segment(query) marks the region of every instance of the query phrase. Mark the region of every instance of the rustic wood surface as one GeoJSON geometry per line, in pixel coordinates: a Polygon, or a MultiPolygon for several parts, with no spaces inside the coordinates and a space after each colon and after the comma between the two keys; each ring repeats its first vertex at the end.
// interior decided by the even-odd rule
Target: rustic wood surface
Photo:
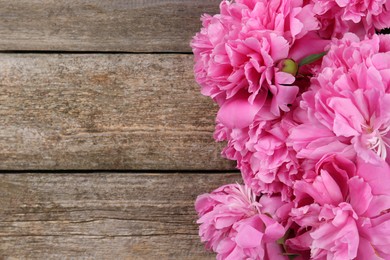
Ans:
{"type": "Polygon", "coordinates": [[[0,50],[89,51],[115,51],[138,52],[190,52],[189,42],[194,33],[199,30],[201,23],[199,19],[202,13],[217,13],[220,0],[106,0],[100,1],[94,0],[0,0],[0,50]]]}
{"type": "Polygon", "coordinates": [[[238,174],[132,174],[93,173],[89,174],[0,174],[0,259],[61,259],[65,258],[88,259],[214,259],[213,255],[205,251],[197,234],[196,215],[193,205],[197,195],[213,190],[223,184],[237,182],[240,178],[238,174]]]}
{"type": "Polygon", "coordinates": [[[213,170],[234,169],[232,162],[221,158],[220,154],[223,144],[217,144],[212,138],[216,108],[210,99],[201,95],[193,79],[192,64],[193,55],[177,54],[162,54],[158,55],[134,54],[121,55],[109,54],[86,54],[68,55],[46,54],[0,54],[0,146],[1,170],[47,169],[108,169],[203,170],[213,170]]]}

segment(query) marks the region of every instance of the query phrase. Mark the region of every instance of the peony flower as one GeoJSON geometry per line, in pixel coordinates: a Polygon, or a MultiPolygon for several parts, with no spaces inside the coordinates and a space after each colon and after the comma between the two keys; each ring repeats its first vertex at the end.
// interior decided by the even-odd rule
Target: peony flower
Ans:
{"type": "Polygon", "coordinates": [[[390,259],[390,189],[381,184],[377,179],[390,180],[390,167],[385,161],[379,166],[359,161],[355,170],[354,162],[336,155],[329,155],[316,165],[316,176],[313,180],[307,179],[296,182],[294,187],[296,196],[296,207],[291,212],[292,220],[300,226],[297,237],[289,239],[287,243],[292,249],[303,250],[309,246],[312,259],[390,259]]]}
{"type": "Polygon", "coordinates": [[[206,242],[206,247],[217,253],[217,259],[289,259],[283,255],[282,247],[275,242],[285,234],[286,229],[281,223],[283,220],[286,225],[286,220],[291,205],[284,203],[276,197],[274,198],[265,197],[258,202],[254,193],[247,187],[237,184],[231,184],[220,187],[209,194],[200,195],[197,199],[195,204],[195,208],[198,213],[200,218],[197,222],[200,226],[199,232],[202,242],[206,242]]]}
{"type": "Polygon", "coordinates": [[[248,93],[248,99],[252,104],[259,95],[261,100],[271,99],[270,111],[277,116],[283,111],[289,111],[288,105],[293,103],[299,91],[299,87],[294,85],[295,79],[290,70],[284,71],[283,61],[291,59],[297,61],[307,55],[323,51],[324,47],[328,42],[320,39],[314,31],[319,27],[313,13],[311,5],[303,5],[302,0],[237,0],[235,1],[222,1],[220,5],[220,14],[212,16],[206,15],[202,17],[203,27],[199,33],[195,36],[191,44],[195,57],[195,76],[202,89],[202,93],[215,99],[221,104],[226,100],[233,98],[241,91],[248,93]],[[311,48],[296,49],[293,45],[311,44],[311,48]]]}
{"type": "Polygon", "coordinates": [[[245,183],[251,187],[255,192],[268,194],[281,193],[283,199],[289,201],[292,194],[291,190],[294,178],[298,171],[298,163],[295,152],[286,145],[286,140],[288,136],[288,130],[294,125],[286,115],[281,121],[276,120],[268,123],[261,127],[255,127],[249,130],[250,138],[246,144],[248,151],[247,155],[238,163],[240,169],[245,183]]]}
{"type": "Polygon", "coordinates": [[[321,25],[320,32],[321,36],[329,38],[332,37],[342,38],[343,35],[348,32],[354,33],[363,38],[367,35],[373,35],[376,29],[378,30],[390,27],[390,2],[386,0],[311,0],[314,5],[313,11],[318,15],[317,17],[321,25]]]}
{"type": "Polygon", "coordinates": [[[390,161],[388,154],[390,143],[390,85],[390,35],[376,35],[369,39],[360,41],[357,36],[348,33],[343,40],[335,41],[327,54],[323,59],[319,74],[312,78],[312,85],[310,90],[303,94],[301,108],[306,115],[300,111],[299,119],[302,123],[291,130],[289,143],[297,152],[297,157],[317,160],[327,153],[342,153],[352,157],[356,155],[367,162],[375,163],[381,160],[390,161]]]}
{"type": "Polygon", "coordinates": [[[256,103],[251,105],[245,96],[226,101],[218,112],[217,121],[218,123],[215,138],[219,141],[228,140],[227,146],[223,152],[224,156],[231,160],[237,160],[237,166],[241,171],[245,184],[249,186],[256,194],[265,194],[281,193],[284,200],[289,201],[292,194],[291,190],[293,177],[297,172],[298,163],[296,159],[295,151],[286,145],[286,140],[288,136],[288,130],[295,124],[287,114],[280,118],[276,118],[272,113],[267,113],[267,104],[265,105],[256,103]]]}

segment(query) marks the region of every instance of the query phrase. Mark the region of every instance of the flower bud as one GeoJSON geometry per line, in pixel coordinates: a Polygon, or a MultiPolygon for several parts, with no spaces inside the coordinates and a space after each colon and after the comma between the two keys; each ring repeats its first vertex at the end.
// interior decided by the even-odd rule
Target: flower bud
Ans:
{"type": "Polygon", "coordinates": [[[280,61],[277,66],[281,71],[288,73],[294,76],[296,76],[296,75],[298,71],[298,64],[292,59],[287,58],[280,61]]]}

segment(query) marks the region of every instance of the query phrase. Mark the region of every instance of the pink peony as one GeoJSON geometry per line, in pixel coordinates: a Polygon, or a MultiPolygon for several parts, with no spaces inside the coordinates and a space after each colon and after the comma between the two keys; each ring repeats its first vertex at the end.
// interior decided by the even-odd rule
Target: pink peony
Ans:
{"type": "Polygon", "coordinates": [[[247,187],[237,184],[231,184],[220,187],[209,194],[200,195],[197,199],[195,204],[195,208],[198,213],[200,218],[197,222],[200,226],[199,232],[202,242],[206,242],[206,247],[217,253],[217,259],[289,259],[283,255],[282,247],[275,242],[285,234],[286,228],[280,222],[286,223],[290,205],[282,202],[278,197],[273,198],[265,197],[258,202],[254,193],[247,187]]]}
{"type": "Polygon", "coordinates": [[[291,213],[292,219],[301,227],[297,237],[289,239],[287,244],[297,250],[303,250],[308,247],[311,249],[311,258],[316,259],[390,259],[390,188],[378,182],[379,178],[383,180],[390,180],[390,168],[386,162],[382,162],[380,166],[369,164],[362,161],[358,162],[356,170],[352,161],[348,162],[348,159],[333,155],[329,155],[316,166],[317,176],[313,179],[297,181],[294,186],[297,200],[297,208],[292,209],[291,213]]]}
{"type": "Polygon", "coordinates": [[[310,90],[303,94],[302,110],[299,114],[299,120],[303,123],[292,129],[290,136],[290,143],[298,153],[297,157],[317,160],[327,153],[341,153],[352,157],[356,155],[367,162],[374,163],[380,160],[390,161],[388,154],[390,142],[390,86],[390,35],[374,35],[372,39],[360,40],[353,34],[347,34],[342,40],[333,42],[328,53],[323,59],[321,69],[318,75],[312,78],[312,85],[310,90]]]}
{"type": "Polygon", "coordinates": [[[241,172],[245,185],[231,184],[223,186],[210,193],[198,196],[194,207],[198,213],[199,234],[207,249],[214,251],[219,259],[288,259],[290,254],[299,259],[390,259],[390,96],[390,35],[376,35],[375,31],[390,26],[390,0],[223,0],[220,5],[220,13],[214,16],[206,15],[202,17],[203,27],[191,43],[195,59],[195,75],[203,94],[212,97],[219,105],[214,139],[228,142],[222,153],[228,159],[237,161],[237,167],[241,172]],[[320,59],[312,60],[311,54],[317,54],[320,59]]]}
{"type": "Polygon", "coordinates": [[[234,1],[222,1],[220,5],[220,14],[212,16],[206,15],[202,17],[203,27],[199,33],[195,36],[191,44],[195,57],[195,71],[196,81],[201,85],[203,94],[214,98],[220,103],[233,97],[242,90],[249,94],[248,99],[252,104],[258,95],[262,101],[266,98],[271,100],[270,111],[275,115],[279,115],[280,111],[289,111],[288,104],[292,104],[299,91],[298,86],[294,85],[295,77],[289,73],[283,72],[279,63],[288,57],[297,60],[310,54],[321,52],[327,42],[320,39],[313,31],[319,28],[313,13],[311,4],[303,6],[302,0],[278,0],[274,1],[262,0],[238,0],[234,1]],[[301,48],[291,52],[296,44],[303,44],[311,44],[311,48],[301,48]]]}
{"type": "Polygon", "coordinates": [[[316,13],[321,26],[320,31],[321,36],[329,38],[332,37],[342,38],[343,35],[348,32],[354,33],[363,38],[367,35],[372,35],[375,33],[375,29],[379,30],[385,28],[390,27],[390,2],[386,0],[311,0],[314,5],[313,11],[316,13]]]}
{"type": "Polygon", "coordinates": [[[219,141],[228,140],[227,146],[223,152],[224,156],[232,160],[237,160],[237,166],[241,171],[245,183],[257,194],[268,193],[266,194],[281,193],[284,200],[289,201],[292,194],[291,189],[294,177],[297,172],[298,163],[296,159],[295,151],[286,145],[289,130],[294,124],[289,115],[289,113],[280,118],[276,118],[272,113],[267,113],[267,104],[263,105],[251,105],[245,97],[229,100],[223,104],[218,114],[217,119],[218,123],[215,138],[219,141]]]}

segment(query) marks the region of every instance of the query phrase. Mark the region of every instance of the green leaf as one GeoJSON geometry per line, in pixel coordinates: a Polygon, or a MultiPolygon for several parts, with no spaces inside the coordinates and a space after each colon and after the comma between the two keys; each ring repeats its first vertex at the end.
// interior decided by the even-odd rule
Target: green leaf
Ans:
{"type": "Polygon", "coordinates": [[[299,66],[301,66],[309,64],[314,62],[320,59],[325,55],[326,55],[327,51],[316,54],[313,54],[308,56],[304,58],[299,62],[299,66]]]}
{"type": "Polygon", "coordinates": [[[281,253],[289,258],[289,260],[295,260],[293,259],[299,256],[299,254],[295,253],[291,253],[287,252],[287,248],[285,244],[285,242],[288,238],[291,235],[289,234],[293,231],[290,229],[288,229],[284,235],[284,236],[277,240],[276,243],[280,245],[283,249],[283,251],[285,252],[281,253]]]}

